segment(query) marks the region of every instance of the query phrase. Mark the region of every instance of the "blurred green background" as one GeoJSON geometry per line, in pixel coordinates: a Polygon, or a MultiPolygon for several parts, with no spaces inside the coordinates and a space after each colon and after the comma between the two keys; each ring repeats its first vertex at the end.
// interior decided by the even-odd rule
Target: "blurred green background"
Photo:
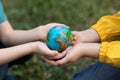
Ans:
{"type": "MultiPolygon", "coordinates": [[[[31,29],[40,25],[41,25],[53,22],[62,23],[67,25],[70,26],[71,30],[78,30],[80,31],[89,28],[94,24],[95,24],[98,19],[105,15],[110,15],[115,13],[119,11],[120,5],[120,1],[118,0],[3,0],[4,8],[10,22],[15,29],[22,29],[26,30],[31,29]]],[[[18,79],[16,80],[70,80],[73,75],[74,74],[78,71],[83,69],[92,64],[96,62],[98,60],[87,58],[81,59],[73,65],[69,67],[55,67],[49,64],[44,62],[39,55],[34,55],[34,57],[24,64],[22,65],[17,66],[17,65],[13,67],[9,70],[9,74],[16,75],[14,76],[18,79]]]]}

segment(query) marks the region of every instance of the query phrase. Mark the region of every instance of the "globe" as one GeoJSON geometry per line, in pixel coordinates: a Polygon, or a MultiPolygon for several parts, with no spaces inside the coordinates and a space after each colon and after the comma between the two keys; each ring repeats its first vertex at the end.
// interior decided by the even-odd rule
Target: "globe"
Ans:
{"type": "Polygon", "coordinates": [[[49,30],[47,36],[47,46],[52,50],[57,50],[58,52],[62,52],[63,51],[68,47],[72,45],[72,34],[70,30],[68,30],[70,29],[65,26],[55,26],[49,30]]]}

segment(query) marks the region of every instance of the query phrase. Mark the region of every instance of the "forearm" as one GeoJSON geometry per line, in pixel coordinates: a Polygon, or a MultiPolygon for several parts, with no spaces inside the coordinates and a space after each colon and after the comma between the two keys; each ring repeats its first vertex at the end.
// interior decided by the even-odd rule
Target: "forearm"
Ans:
{"type": "Polygon", "coordinates": [[[100,44],[98,43],[83,43],[82,46],[84,56],[86,57],[99,58],[100,44]]]}
{"type": "Polygon", "coordinates": [[[34,43],[28,43],[26,44],[25,44],[13,47],[8,48],[0,49],[0,65],[3,64],[7,63],[11,61],[21,57],[32,53],[33,52],[34,52],[35,47],[34,43]]]}
{"type": "Polygon", "coordinates": [[[31,30],[25,30],[27,31],[21,30],[14,30],[14,31],[4,37],[3,40],[4,44],[9,46],[14,45],[16,45],[26,43],[35,41],[39,40],[39,38],[36,33],[35,35],[34,32],[31,30]]]}
{"type": "Polygon", "coordinates": [[[93,29],[90,28],[90,29],[85,30],[80,32],[81,37],[82,36],[81,40],[82,38],[82,42],[90,43],[94,42],[93,43],[99,42],[100,40],[98,33],[93,29]]]}
{"type": "Polygon", "coordinates": [[[0,25],[0,34],[1,40],[4,44],[8,46],[22,44],[28,42],[37,41],[35,40],[40,40],[41,35],[40,37],[39,34],[39,33],[34,30],[36,29],[30,30],[14,30],[8,21],[5,22],[1,24],[0,25]]]}

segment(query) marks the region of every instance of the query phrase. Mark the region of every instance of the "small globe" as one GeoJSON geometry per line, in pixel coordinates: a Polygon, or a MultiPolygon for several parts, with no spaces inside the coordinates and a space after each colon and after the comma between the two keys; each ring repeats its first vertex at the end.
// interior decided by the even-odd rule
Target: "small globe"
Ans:
{"type": "Polygon", "coordinates": [[[48,33],[47,36],[47,46],[52,50],[56,50],[60,52],[64,51],[67,47],[71,46],[72,42],[72,34],[70,30],[68,30],[70,29],[65,26],[56,26],[52,28],[51,28],[48,33]]]}

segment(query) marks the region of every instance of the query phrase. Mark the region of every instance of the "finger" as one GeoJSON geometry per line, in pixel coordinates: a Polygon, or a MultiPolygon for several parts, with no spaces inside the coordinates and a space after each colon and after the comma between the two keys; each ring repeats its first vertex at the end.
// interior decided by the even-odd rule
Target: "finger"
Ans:
{"type": "Polygon", "coordinates": [[[69,28],[71,27],[68,26],[63,24],[59,24],[55,26],[63,26],[69,28]]]}
{"type": "Polygon", "coordinates": [[[69,47],[65,50],[61,53],[66,53],[73,47],[71,46],[69,47]]]}
{"type": "Polygon", "coordinates": [[[58,55],[59,55],[58,51],[49,51],[49,54],[48,51],[46,55],[44,56],[49,58],[50,57],[54,57],[58,55]]]}
{"type": "Polygon", "coordinates": [[[76,31],[72,31],[73,36],[75,36],[76,35],[76,31]]]}
{"type": "Polygon", "coordinates": [[[47,56],[49,57],[46,56],[46,58],[51,59],[57,60],[62,58],[67,54],[65,53],[59,53],[58,55],[51,57],[47,56]]]}
{"type": "Polygon", "coordinates": [[[76,41],[72,41],[72,45],[75,45],[76,43],[76,41]]]}
{"type": "Polygon", "coordinates": [[[56,60],[56,65],[59,66],[63,66],[69,62],[69,60],[65,55],[65,57],[57,61],[56,60]]]}
{"type": "Polygon", "coordinates": [[[56,66],[56,62],[53,60],[49,60],[51,59],[44,58],[45,61],[51,64],[56,66]]]}
{"type": "MultiPolygon", "coordinates": [[[[56,60],[56,65],[59,66],[63,66],[68,63],[69,63],[69,56],[66,55],[65,57],[57,61],[56,60]]],[[[63,53],[70,54],[68,52],[71,50],[72,46],[70,46],[70,47],[66,49],[63,53]]]]}
{"type": "Polygon", "coordinates": [[[73,47],[71,46],[69,47],[64,51],[61,53],[60,53],[56,56],[51,57],[47,56],[49,57],[46,56],[46,58],[51,59],[57,60],[62,58],[66,56],[64,55],[68,54],[66,53],[73,47]]]}
{"type": "Polygon", "coordinates": [[[54,25],[55,25],[62,26],[60,25],[67,27],[68,28],[70,27],[64,24],[58,23],[54,23],[54,25]]]}
{"type": "Polygon", "coordinates": [[[74,63],[70,63],[70,62],[66,64],[64,65],[66,66],[70,66],[74,63]]]}
{"type": "Polygon", "coordinates": [[[72,33],[73,39],[74,40],[78,39],[77,38],[77,34],[76,33],[72,33]]]}
{"type": "Polygon", "coordinates": [[[68,28],[70,27],[64,24],[58,23],[50,23],[46,25],[53,27],[54,26],[62,26],[60,25],[65,26],[68,28]]]}
{"type": "Polygon", "coordinates": [[[64,65],[68,63],[68,60],[65,58],[58,60],[57,62],[56,60],[56,65],[59,66],[66,66],[64,65]]]}
{"type": "Polygon", "coordinates": [[[75,35],[73,38],[73,40],[74,42],[77,38],[75,35]]]}
{"type": "Polygon", "coordinates": [[[77,39],[73,37],[72,44],[73,45],[77,44],[76,43],[76,41],[77,39]]]}

